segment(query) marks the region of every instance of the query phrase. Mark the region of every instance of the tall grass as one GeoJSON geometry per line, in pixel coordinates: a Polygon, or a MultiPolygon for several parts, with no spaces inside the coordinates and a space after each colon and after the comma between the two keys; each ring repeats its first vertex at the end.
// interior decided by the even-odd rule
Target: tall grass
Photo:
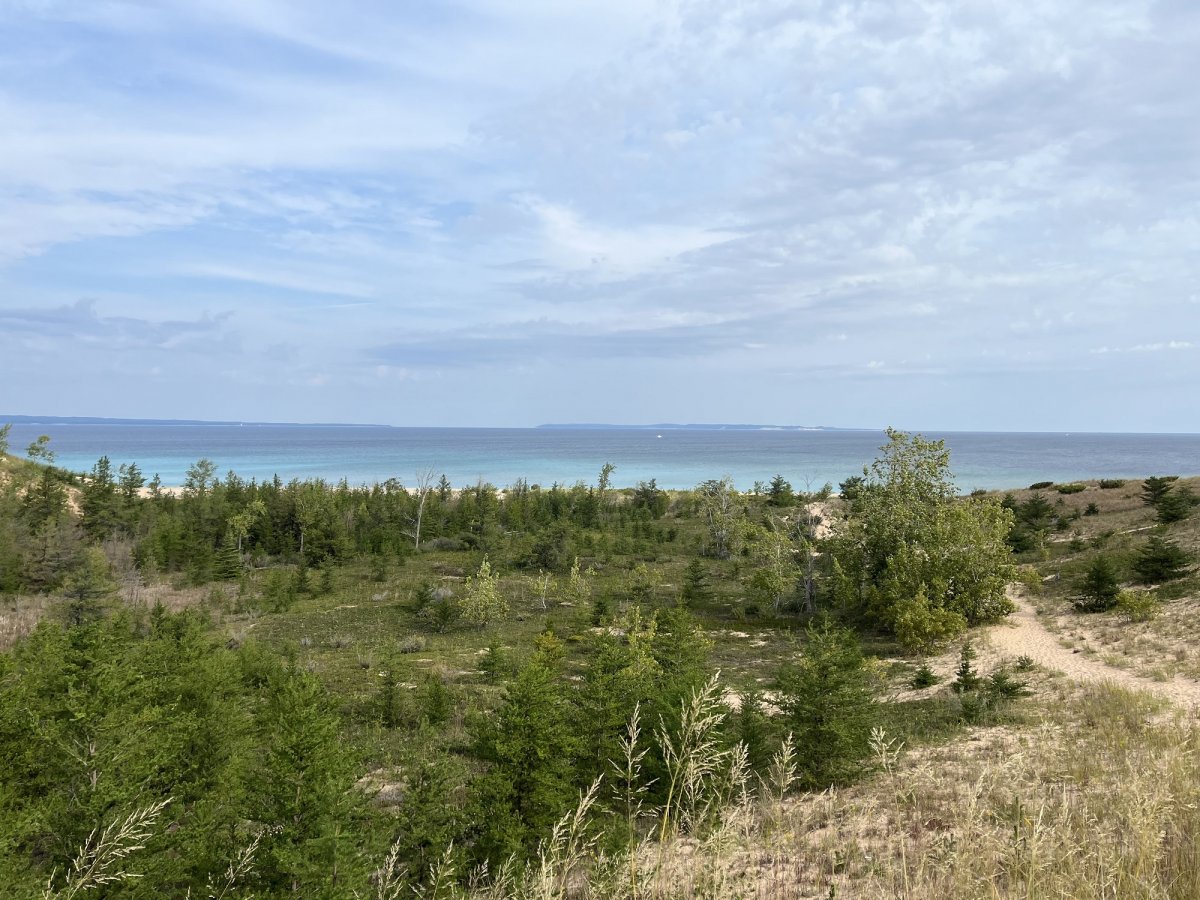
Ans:
{"type": "Polygon", "coordinates": [[[557,898],[765,898],[835,897],[874,900],[1040,898],[1062,900],[1192,900],[1200,896],[1200,763],[1197,724],[1180,714],[1167,714],[1159,701],[1107,685],[1086,687],[1048,706],[1044,720],[1033,729],[979,729],[972,740],[909,753],[879,730],[872,737],[877,773],[853,788],[794,797],[786,796],[797,776],[791,740],[784,742],[769,772],[751,789],[741,749],[717,749],[710,736],[724,721],[721,705],[706,687],[684,705],[678,729],[655,731],[671,780],[663,805],[648,809],[638,785],[642,755],[636,716],[625,738],[625,759],[614,764],[614,799],[638,835],[621,853],[605,857],[587,835],[587,818],[601,788],[593,784],[520,878],[508,867],[502,879],[478,880],[458,897],[557,898]]]}

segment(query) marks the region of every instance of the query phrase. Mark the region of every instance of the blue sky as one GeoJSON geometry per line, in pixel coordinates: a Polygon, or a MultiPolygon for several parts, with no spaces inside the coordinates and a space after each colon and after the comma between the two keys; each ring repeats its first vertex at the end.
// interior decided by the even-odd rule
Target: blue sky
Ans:
{"type": "Polygon", "coordinates": [[[0,2],[0,413],[370,422],[418,425],[527,425],[550,421],[746,421],[938,429],[1200,431],[1200,5],[1191,0],[995,2],[534,0],[423,4],[246,0],[0,2]]]}

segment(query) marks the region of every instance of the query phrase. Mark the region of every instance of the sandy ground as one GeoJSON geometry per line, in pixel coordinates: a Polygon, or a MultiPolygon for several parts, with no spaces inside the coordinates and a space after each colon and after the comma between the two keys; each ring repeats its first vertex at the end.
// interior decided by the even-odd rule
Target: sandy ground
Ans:
{"type": "Polygon", "coordinates": [[[1027,656],[1043,667],[1061,672],[1072,680],[1096,682],[1106,681],[1127,689],[1146,691],[1185,708],[1200,708],[1200,683],[1177,675],[1170,681],[1156,681],[1129,673],[1061,645],[1056,637],[1039,622],[1036,611],[1015,588],[1010,588],[1010,596],[1017,608],[1008,621],[988,629],[988,639],[994,650],[1010,656],[1027,656]]]}

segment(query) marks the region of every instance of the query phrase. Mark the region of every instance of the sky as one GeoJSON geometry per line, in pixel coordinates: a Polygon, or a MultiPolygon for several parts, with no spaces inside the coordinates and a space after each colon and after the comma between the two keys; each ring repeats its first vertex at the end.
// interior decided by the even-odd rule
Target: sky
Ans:
{"type": "Polygon", "coordinates": [[[520,427],[545,422],[734,422],[972,430],[1200,431],[1200,3],[1193,1],[997,0],[543,0],[413,3],[298,0],[0,0],[0,413],[520,427]]]}

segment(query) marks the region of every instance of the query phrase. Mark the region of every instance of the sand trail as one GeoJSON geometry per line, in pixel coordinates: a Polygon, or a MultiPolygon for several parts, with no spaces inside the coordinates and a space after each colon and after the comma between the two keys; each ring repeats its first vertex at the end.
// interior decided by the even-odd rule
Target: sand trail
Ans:
{"type": "Polygon", "coordinates": [[[1063,647],[1056,636],[1040,624],[1035,610],[1016,588],[1010,587],[1009,596],[1017,608],[1007,621],[989,629],[987,635],[990,643],[997,651],[1010,656],[1027,656],[1043,667],[1059,671],[1073,680],[1088,682],[1109,682],[1126,689],[1146,691],[1184,708],[1200,708],[1200,683],[1177,675],[1170,681],[1157,681],[1132,674],[1107,664],[1100,660],[1063,647]]]}

